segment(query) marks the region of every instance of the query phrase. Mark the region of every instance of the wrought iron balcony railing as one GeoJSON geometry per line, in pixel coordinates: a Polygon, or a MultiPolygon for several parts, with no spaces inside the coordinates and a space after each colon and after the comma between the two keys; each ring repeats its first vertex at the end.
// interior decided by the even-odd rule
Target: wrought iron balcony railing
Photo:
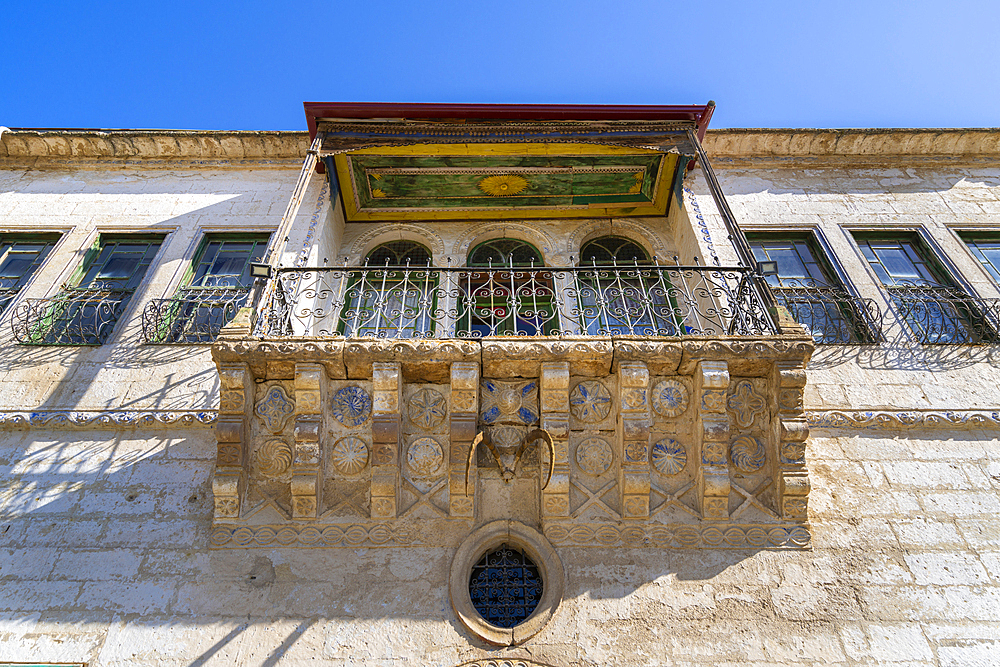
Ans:
{"type": "Polygon", "coordinates": [[[900,316],[921,344],[978,344],[998,342],[1000,329],[1000,299],[987,299],[972,296],[952,287],[935,285],[908,285],[888,287],[890,299],[898,310],[900,316]]]}
{"type": "Polygon", "coordinates": [[[200,343],[211,343],[217,338],[222,328],[235,317],[238,310],[246,303],[249,292],[248,288],[185,288],[171,298],[150,300],[142,313],[142,329],[144,342],[157,344],[200,343]]]}
{"type": "Polygon", "coordinates": [[[101,345],[106,342],[132,294],[132,290],[68,289],[51,298],[37,299],[25,299],[14,311],[11,323],[14,337],[20,344],[39,345],[101,345]]]}
{"type": "Polygon", "coordinates": [[[785,307],[796,320],[808,328],[817,344],[874,344],[882,341],[882,314],[874,300],[854,296],[839,288],[798,285],[771,288],[777,302],[785,307]]]}
{"type": "Polygon", "coordinates": [[[525,267],[443,268],[425,267],[362,267],[283,269],[276,272],[260,307],[255,333],[264,336],[333,336],[394,338],[479,338],[489,336],[597,335],[677,336],[768,335],[778,333],[768,309],[763,283],[750,269],[739,267],[632,265],[622,266],[541,268],[525,267]]]}

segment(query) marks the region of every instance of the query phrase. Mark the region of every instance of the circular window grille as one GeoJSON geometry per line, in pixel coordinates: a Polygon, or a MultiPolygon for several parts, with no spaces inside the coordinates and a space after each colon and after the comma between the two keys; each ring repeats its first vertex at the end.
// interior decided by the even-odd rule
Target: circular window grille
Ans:
{"type": "Polygon", "coordinates": [[[537,566],[524,552],[507,544],[503,544],[498,548],[487,553],[473,566],[469,586],[470,596],[474,607],[487,622],[500,628],[512,628],[527,619],[537,607],[542,595],[543,583],[537,566]]]}

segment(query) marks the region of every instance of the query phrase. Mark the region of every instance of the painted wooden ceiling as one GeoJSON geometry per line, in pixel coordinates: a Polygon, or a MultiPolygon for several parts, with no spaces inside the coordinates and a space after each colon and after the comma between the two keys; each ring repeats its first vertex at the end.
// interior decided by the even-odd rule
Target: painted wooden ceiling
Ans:
{"type": "Polygon", "coordinates": [[[374,221],[428,219],[447,220],[472,219],[543,218],[664,215],[679,166],[686,166],[687,158],[675,152],[583,143],[421,143],[417,144],[361,148],[326,157],[327,166],[337,177],[348,221],[374,221]]]}

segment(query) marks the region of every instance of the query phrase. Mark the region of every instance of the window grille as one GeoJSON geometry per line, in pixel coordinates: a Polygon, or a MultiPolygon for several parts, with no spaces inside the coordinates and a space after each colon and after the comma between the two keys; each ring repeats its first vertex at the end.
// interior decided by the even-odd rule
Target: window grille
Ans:
{"type": "Polygon", "coordinates": [[[500,238],[481,243],[470,252],[467,263],[470,268],[459,277],[458,288],[462,296],[457,327],[460,336],[480,337],[489,336],[523,336],[546,335],[559,328],[552,273],[544,269],[544,263],[539,251],[530,244],[516,239],[500,238]]]}
{"type": "Polygon", "coordinates": [[[146,343],[209,343],[215,340],[222,328],[234,318],[239,309],[246,304],[253,281],[250,275],[250,263],[262,261],[270,235],[238,236],[213,235],[207,238],[182,286],[172,298],[151,300],[144,309],[142,322],[144,339],[146,343]]]}
{"type": "Polygon", "coordinates": [[[485,554],[473,567],[469,585],[470,596],[474,607],[487,622],[500,628],[512,628],[527,619],[536,608],[542,596],[543,581],[536,565],[522,550],[504,543],[498,548],[485,554]]]}

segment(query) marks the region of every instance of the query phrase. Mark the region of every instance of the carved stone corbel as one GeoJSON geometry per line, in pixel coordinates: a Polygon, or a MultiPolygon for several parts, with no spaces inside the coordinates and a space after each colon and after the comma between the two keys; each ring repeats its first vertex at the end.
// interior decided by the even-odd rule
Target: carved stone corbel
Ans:
{"type": "Polygon", "coordinates": [[[402,437],[401,413],[403,382],[401,364],[397,362],[374,362],[372,372],[373,391],[372,428],[373,448],[371,490],[371,517],[383,519],[396,517],[397,513],[400,482],[400,453],[402,437]]]}
{"type": "Polygon", "coordinates": [[[622,516],[626,519],[643,519],[649,517],[649,500],[651,488],[649,466],[649,442],[651,422],[647,400],[649,380],[649,372],[645,362],[620,362],[617,369],[620,391],[620,404],[618,428],[621,434],[622,450],[620,458],[619,482],[622,504],[622,516]]]}
{"type": "MultiPolygon", "coordinates": [[[[480,379],[480,368],[478,362],[452,362],[450,370],[451,391],[450,412],[449,503],[450,517],[472,517],[474,513],[474,493],[467,493],[466,476],[466,460],[471,445],[477,434],[478,412],[478,394],[480,379]]],[[[474,467],[469,473],[473,478],[472,489],[476,472],[474,467]]]]}
{"type": "Polygon", "coordinates": [[[247,459],[247,439],[245,414],[248,396],[252,396],[253,386],[247,365],[243,363],[226,363],[220,365],[220,400],[219,415],[215,430],[217,442],[217,463],[213,484],[215,519],[234,519],[240,516],[241,506],[247,483],[246,463],[247,459]]]}
{"type": "Polygon", "coordinates": [[[777,377],[774,385],[778,387],[779,420],[777,426],[776,440],[779,444],[779,466],[778,493],[782,518],[801,521],[807,519],[807,506],[810,484],[805,463],[805,442],[809,434],[809,427],[803,411],[803,390],[806,383],[806,373],[804,368],[792,362],[778,362],[775,367],[777,377]]]}
{"type": "Polygon", "coordinates": [[[729,434],[729,420],[726,413],[727,395],[730,379],[727,361],[702,361],[697,363],[694,381],[694,393],[699,407],[696,428],[696,432],[700,439],[700,452],[697,482],[703,520],[721,521],[729,518],[728,504],[731,489],[727,458],[729,434]]]}
{"type": "Polygon", "coordinates": [[[294,436],[295,444],[292,465],[291,495],[293,519],[303,520],[316,518],[321,499],[322,481],[320,442],[322,423],[321,386],[325,372],[324,366],[318,363],[296,362],[294,373],[295,409],[294,436]]]}
{"type": "MultiPolygon", "coordinates": [[[[540,385],[541,428],[547,432],[551,438],[551,447],[550,476],[542,490],[541,512],[543,516],[556,517],[569,517],[569,486],[570,472],[568,454],[569,422],[569,401],[570,373],[569,362],[543,362],[541,366],[540,385]]],[[[540,457],[539,464],[544,466],[544,461],[540,457]]]]}

